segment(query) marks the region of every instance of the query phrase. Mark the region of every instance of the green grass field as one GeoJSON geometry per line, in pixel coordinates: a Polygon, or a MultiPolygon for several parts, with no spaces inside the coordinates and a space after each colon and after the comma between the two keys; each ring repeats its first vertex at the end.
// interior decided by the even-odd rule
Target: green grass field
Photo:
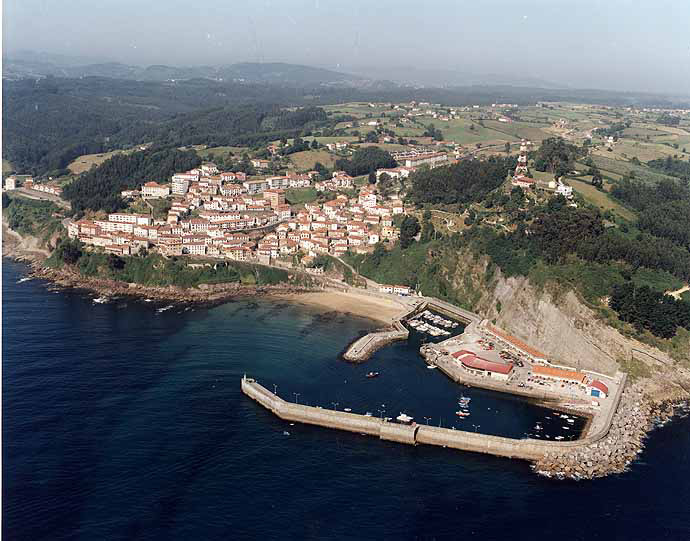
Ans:
{"type": "Polygon", "coordinates": [[[678,149],[657,143],[650,143],[626,139],[622,139],[613,145],[613,151],[609,152],[605,150],[597,150],[595,153],[615,160],[626,161],[636,157],[642,162],[645,162],[675,154],[682,155],[682,149],[678,149]]]}
{"type": "Polygon", "coordinates": [[[316,189],[312,188],[292,188],[287,190],[286,191],[286,200],[292,205],[298,205],[308,203],[315,201],[318,197],[319,193],[316,189]]]}
{"type": "Polygon", "coordinates": [[[89,170],[95,165],[97,166],[108,160],[108,159],[117,154],[124,153],[130,153],[134,150],[115,150],[113,151],[104,153],[83,155],[77,158],[70,163],[67,168],[74,174],[79,174],[89,170]]]}
{"type": "MultiPolygon", "coordinates": [[[[604,211],[609,210],[628,221],[633,221],[636,217],[634,213],[617,202],[612,199],[607,193],[598,190],[587,181],[569,178],[565,181],[572,186],[574,190],[581,195],[586,201],[604,211]]],[[[590,181],[591,177],[584,177],[586,179],[590,181]]]]}
{"type": "Polygon", "coordinates": [[[454,141],[459,144],[466,145],[472,145],[478,143],[509,141],[517,140],[515,137],[501,133],[495,130],[480,126],[477,122],[464,118],[447,121],[442,121],[428,117],[419,117],[421,122],[426,125],[432,124],[443,133],[444,140],[449,141],[454,141]],[[469,128],[474,124],[474,130],[469,128]]]}
{"type": "Polygon", "coordinates": [[[4,174],[14,170],[12,165],[8,160],[2,159],[2,173],[4,174]]]}
{"type": "Polygon", "coordinates": [[[484,121],[485,126],[505,135],[504,138],[510,137],[511,140],[524,138],[533,142],[538,143],[552,135],[544,131],[541,126],[534,125],[529,123],[519,122],[506,123],[492,120],[484,121]]]}
{"type": "Polygon", "coordinates": [[[655,171],[648,167],[640,165],[640,166],[631,163],[613,159],[610,157],[597,154],[593,154],[592,159],[597,167],[605,174],[610,172],[621,176],[634,170],[637,179],[644,182],[659,182],[663,180],[674,180],[674,178],[655,171]]]}
{"type": "Polygon", "coordinates": [[[320,150],[313,150],[298,152],[289,155],[289,159],[298,171],[308,171],[313,169],[316,162],[319,162],[327,168],[333,168],[335,164],[336,156],[328,151],[319,149],[320,150]]]}

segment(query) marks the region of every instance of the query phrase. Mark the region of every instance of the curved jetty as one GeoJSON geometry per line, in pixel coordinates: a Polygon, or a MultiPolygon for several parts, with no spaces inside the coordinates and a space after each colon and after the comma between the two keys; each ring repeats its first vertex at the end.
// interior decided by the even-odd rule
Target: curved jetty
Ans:
{"type": "Polygon", "coordinates": [[[379,437],[380,439],[413,445],[421,444],[433,445],[512,458],[518,458],[533,461],[542,461],[547,457],[560,453],[568,454],[586,446],[602,438],[605,434],[598,434],[579,440],[568,442],[556,442],[531,439],[514,439],[458,430],[449,429],[414,423],[408,424],[398,423],[370,416],[327,409],[288,402],[271,392],[256,381],[245,376],[241,381],[242,392],[284,420],[308,424],[379,437]]]}

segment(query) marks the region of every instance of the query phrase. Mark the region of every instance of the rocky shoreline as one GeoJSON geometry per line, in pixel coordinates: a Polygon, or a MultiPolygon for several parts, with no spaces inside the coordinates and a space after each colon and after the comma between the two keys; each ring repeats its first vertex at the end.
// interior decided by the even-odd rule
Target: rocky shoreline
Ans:
{"type": "Polygon", "coordinates": [[[174,286],[148,286],[135,283],[129,283],[108,279],[85,277],[70,269],[55,269],[43,266],[35,261],[31,263],[32,270],[29,275],[33,278],[46,280],[60,287],[87,290],[104,297],[126,296],[174,302],[195,303],[217,303],[240,297],[265,296],[292,293],[314,292],[313,288],[309,288],[287,284],[257,286],[234,283],[212,284],[201,284],[195,287],[185,288],[174,286]]]}
{"type": "Polygon", "coordinates": [[[677,398],[660,401],[653,401],[646,397],[643,382],[625,388],[619,406],[613,417],[611,426],[606,436],[593,443],[568,450],[559,450],[548,454],[542,459],[534,463],[532,467],[536,473],[548,477],[577,480],[598,478],[627,471],[630,465],[644,449],[645,441],[653,429],[669,422],[676,413],[687,412],[690,404],[687,399],[677,398]]]}

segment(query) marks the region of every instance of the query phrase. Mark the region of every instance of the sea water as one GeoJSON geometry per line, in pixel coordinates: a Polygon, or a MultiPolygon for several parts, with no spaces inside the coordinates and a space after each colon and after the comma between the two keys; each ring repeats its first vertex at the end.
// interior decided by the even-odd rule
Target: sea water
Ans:
{"type": "Polygon", "coordinates": [[[34,280],[18,283],[26,269],[21,264],[3,260],[3,536],[7,539],[374,539],[441,538],[520,539],[546,536],[567,539],[690,539],[690,422],[684,418],[654,432],[643,454],[627,473],[593,481],[555,481],[536,476],[525,462],[426,446],[412,447],[340,431],[286,423],[240,393],[240,378],[246,373],[287,400],[379,416],[412,415],[417,422],[519,438],[533,435],[538,421],[550,435],[577,433],[583,425],[555,422],[549,410],[496,393],[456,386],[437,370],[427,370],[414,341],[392,344],[361,365],[348,364],[338,357],[349,341],[377,326],[371,321],[279,301],[241,300],[210,308],[182,304],[161,312],[166,304],[121,298],[105,304],[93,304],[93,295],[77,290],[51,291],[46,283],[34,280]],[[459,395],[471,396],[470,416],[460,420],[455,414],[459,395]],[[365,378],[368,371],[381,372],[378,378],[365,378]]]}

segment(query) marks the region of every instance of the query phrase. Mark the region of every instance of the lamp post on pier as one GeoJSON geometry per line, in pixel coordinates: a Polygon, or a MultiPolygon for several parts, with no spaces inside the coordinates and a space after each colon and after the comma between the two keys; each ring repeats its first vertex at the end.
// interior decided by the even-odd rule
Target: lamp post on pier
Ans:
{"type": "Polygon", "coordinates": [[[273,384],[274,388],[274,394],[277,395],[277,384],[273,384]]]}
{"type": "Polygon", "coordinates": [[[334,410],[337,410],[337,406],[340,404],[337,402],[331,402],[332,406],[333,404],[334,410]]]}
{"type": "Polygon", "coordinates": [[[295,403],[298,403],[298,398],[300,394],[300,393],[293,392],[293,394],[295,397],[295,403]]]}
{"type": "Polygon", "coordinates": [[[424,416],[424,420],[425,419],[427,425],[429,425],[429,421],[431,420],[431,417],[428,417],[424,416]]]}

